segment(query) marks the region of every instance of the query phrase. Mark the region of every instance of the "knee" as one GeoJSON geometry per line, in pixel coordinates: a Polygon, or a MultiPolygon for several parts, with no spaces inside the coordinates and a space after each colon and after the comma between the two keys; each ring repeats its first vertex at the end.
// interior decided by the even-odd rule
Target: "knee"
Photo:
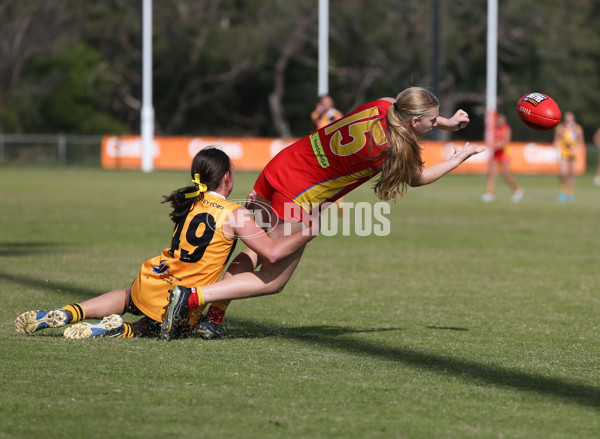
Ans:
{"type": "Polygon", "coordinates": [[[275,282],[270,282],[266,284],[265,283],[264,293],[267,295],[272,295],[280,293],[284,288],[286,284],[287,283],[275,282]]]}
{"type": "MultiPolygon", "coordinates": [[[[280,293],[286,285],[289,279],[281,278],[276,276],[274,277],[266,276],[262,276],[263,285],[262,292],[267,295],[271,295],[280,293]]],[[[266,273],[260,273],[264,275],[266,273]]]]}

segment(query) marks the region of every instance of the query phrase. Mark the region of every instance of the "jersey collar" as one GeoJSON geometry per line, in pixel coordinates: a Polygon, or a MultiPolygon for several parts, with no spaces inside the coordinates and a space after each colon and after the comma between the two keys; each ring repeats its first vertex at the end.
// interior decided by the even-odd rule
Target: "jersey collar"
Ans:
{"type": "Polygon", "coordinates": [[[226,197],[221,194],[218,193],[214,191],[209,191],[205,193],[210,194],[211,194],[219,197],[223,199],[226,199],[226,197]]]}

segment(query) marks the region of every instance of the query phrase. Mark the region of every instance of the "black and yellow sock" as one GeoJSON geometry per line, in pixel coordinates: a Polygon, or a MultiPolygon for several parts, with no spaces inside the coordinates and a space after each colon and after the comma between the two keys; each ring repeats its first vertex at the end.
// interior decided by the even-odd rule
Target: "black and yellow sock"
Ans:
{"type": "Polygon", "coordinates": [[[74,303],[74,304],[67,305],[61,308],[67,311],[71,315],[71,319],[68,323],[74,323],[85,319],[85,313],[82,307],[78,303],[74,303]]]}
{"type": "Polygon", "coordinates": [[[123,325],[123,332],[116,337],[119,338],[133,338],[134,336],[134,331],[132,325],[129,323],[124,322],[123,325]]]}

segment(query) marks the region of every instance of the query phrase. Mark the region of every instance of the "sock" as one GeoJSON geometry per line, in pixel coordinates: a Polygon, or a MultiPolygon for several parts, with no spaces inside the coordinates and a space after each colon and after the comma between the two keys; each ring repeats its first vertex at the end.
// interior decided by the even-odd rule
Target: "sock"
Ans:
{"type": "Polygon", "coordinates": [[[123,333],[118,335],[117,338],[130,338],[134,337],[134,331],[132,325],[124,322],[123,325],[123,333]]]}
{"type": "Polygon", "coordinates": [[[486,193],[489,194],[493,195],[495,191],[494,190],[493,188],[488,188],[490,187],[486,188],[486,193]]]}
{"type": "Polygon", "coordinates": [[[221,324],[230,301],[226,301],[224,302],[216,302],[212,303],[207,313],[207,317],[211,319],[215,324],[221,324]]]}
{"type": "Polygon", "coordinates": [[[192,291],[189,297],[188,302],[189,308],[192,309],[205,304],[204,297],[202,293],[202,289],[200,288],[192,287],[191,290],[192,291]]]}
{"type": "Polygon", "coordinates": [[[74,304],[67,305],[61,308],[68,312],[67,313],[71,315],[71,319],[68,323],[74,323],[79,321],[85,319],[85,313],[83,309],[78,303],[74,303],[74,304]]]}

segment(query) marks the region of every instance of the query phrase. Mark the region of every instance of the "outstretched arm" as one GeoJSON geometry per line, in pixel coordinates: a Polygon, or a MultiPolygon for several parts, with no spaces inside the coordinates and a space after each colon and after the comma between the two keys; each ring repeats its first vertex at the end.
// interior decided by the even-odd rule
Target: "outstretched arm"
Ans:
{"type": "MultiPolygon", "coordinates": [[[[240,238],[245,245],[256,253],[262,258],[273,263],[293,253],[304,246],[318,234],[318,223],[313,225],[310,230],[304,229],[298,232],[276,239],[272,239],[262,228],[258,226],[249,210],[244,207],[239,207],[231,213],[228,219],[230,230],[225,231],[240,238]]],[[[299,223],[295,230],[303,224],[299,223]]]]}
{"type": "Polygon", "coordinates": [[[441,163],[422,170],[419,174],[414,177],[410,183],[410,186],[414,187],[421,186],[432,183],[456,168],[467,159],[473,155],[483,152],[485,148],[473,143],[467,142],[464,147],[460,148],[453,144],[454,151],[449,159],[441,163]]]}

